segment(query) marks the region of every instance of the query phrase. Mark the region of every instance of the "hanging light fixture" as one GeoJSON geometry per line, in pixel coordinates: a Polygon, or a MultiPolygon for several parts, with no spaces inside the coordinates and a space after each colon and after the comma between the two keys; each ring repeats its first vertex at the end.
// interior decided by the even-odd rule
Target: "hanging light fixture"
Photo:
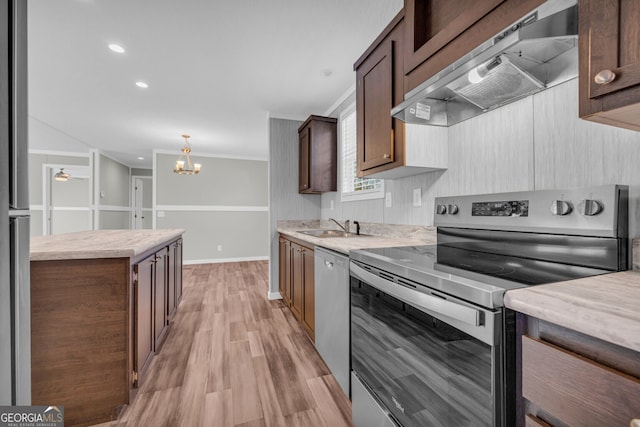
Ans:
{"type": "Polygon", "coordinates": [[[58,172],[54,175],[54,179],[57,181],[65,182],[69,180],[71,176],[68,173],[64,172],[64,168],[61,168],[59,172],[58,172]]]}
{"type": "Polygon", "coordinates": [[[175,173],[188,175],[197,174],[199,173],[202,165],[197,163],[193,164],[190,157],[191,148],[188,140],[190,137],[190,135],[183,134],[182,136],[185,140],[185,146],[181,149],[182,153],[177,160],[173,172],[175,173]],[[185,158],[186,160],[186,166],[185,163],[185,158]]]}

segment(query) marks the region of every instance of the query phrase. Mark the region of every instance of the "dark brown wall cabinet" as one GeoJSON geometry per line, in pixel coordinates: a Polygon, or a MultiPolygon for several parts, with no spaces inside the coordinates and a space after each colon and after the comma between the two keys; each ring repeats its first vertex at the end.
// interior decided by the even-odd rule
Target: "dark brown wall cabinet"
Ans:
{"type": "Polygon", "coordinates": [[[353,66],[356,72],[357,157],[359,176],[365,176],[405,165],[405,130],[404,123],[397,119],[392,119],[390,112],[393,106],[403,101],[404,92],[403,81],[404,76],[403,67],[404,27],[403,13],[401,11],[353,66]]]}
{"type": "Polygon", "coordinates": [[[314,262],[314,250],[303,242],[292,239],[281,235],[279,239],[279,290],[284,302],[289,308],[311,339],[314,340],[315,320],[314,262]]]}
{"type": "Polygon", "coordinates": [[[640,131],[640,38],[638,30],[640,19],[640,3],[636,0],[579,0],[579,78],[580,90],[579,97],[580,117],[588,120],[634,130],[640,131]]]}
{"type": "Polygon", "coordinates": [[[308,194],[315,194],[337,190],[337,119],[312,115],[298,128],[299,138],[299,193],[308,194]]]}
{"type": "Polygon", "coordinates": [[[405,46],[405,92],[409,92],[440,71],[515,22],[544,2],[544,0],[459,0],[454,2],[445,0],[405,0],[405,31],[407,42],[405,46]]]}

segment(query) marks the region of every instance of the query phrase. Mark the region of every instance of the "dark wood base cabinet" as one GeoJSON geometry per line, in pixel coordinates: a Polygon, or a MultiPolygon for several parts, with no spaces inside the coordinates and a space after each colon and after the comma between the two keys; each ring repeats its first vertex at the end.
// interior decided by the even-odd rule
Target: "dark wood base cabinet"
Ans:
{"type": "Polygon", "coordinates": [[[281,235],[279,239],[279,290],[284,302],[289,308],[310,338],[314,341],[315,321],[315,299],[314,276],[314,249],[304,242],[289,237],[285,237],[281,235]]]}
{"type": "Polygon", "coordinates": [[[614,426],[627,427],[633,419],[640,418],[640,354],[629,349],[623,348],[571,330],[520,314],[519,324],[524,326],[520,337],[521,387],[519,425],[530,426],[614,426]]]}
{"type": "Polygon", "coordinates": [[[120,258],[38,261],[31,261],[32,401],[33,405],[60,405],[65,407],[65,426],[87,426],[117,419],[120,413],[134,397],[150,362],[161,346],[182,293],[182,238],[132,258],[120,258]]]}

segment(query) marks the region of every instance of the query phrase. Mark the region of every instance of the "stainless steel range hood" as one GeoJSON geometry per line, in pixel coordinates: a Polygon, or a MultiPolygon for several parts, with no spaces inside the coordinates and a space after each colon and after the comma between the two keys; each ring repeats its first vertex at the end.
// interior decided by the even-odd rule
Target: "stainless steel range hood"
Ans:
{"type": "Polygon", "coordinates": [[[450,126],[576,77],[578,73],[577,35],[578,25],[576,0],[549,0],[531,13],[469,53],[405,95],[405,101],[391,110],[392,116],[408,123],[441,126],[450,126]]]}

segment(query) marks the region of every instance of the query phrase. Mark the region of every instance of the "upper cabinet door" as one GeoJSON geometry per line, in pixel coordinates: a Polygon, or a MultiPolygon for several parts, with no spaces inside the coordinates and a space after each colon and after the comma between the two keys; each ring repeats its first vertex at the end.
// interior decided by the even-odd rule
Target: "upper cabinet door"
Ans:
{"type": "Polygon", "coordinates": [[[310,192],[310,157],[311,153],[310,144],[310,134],[311,130],[310,126],[305,126],[299,133],[299,192],[302,193],[310,192]]]}
{"type": "Polygon", "coordinates": [[[357,70],[357,126],[358,170],[362,171],[377,167],[394,161],[394,142],[392,124],[392,119],[390,112],[393,105],[393,64],[394,44],[392,40],[388,40],[377,48],[365,62],[361,64],[357,70]]]}
{"type": "Polygon", "coordinates": [[[581,14],[586,9],[585,17],[588,22],[588,50],[587,55],[589,63],[589,98],[594,98],[632,86],[640,84],[640,3],[636,0],[587,0],[581,2],[581,14]]]}
{"type": "MultiPolygon", "coordinates": [[[[405,72],[408,73],[429,58],[503,2],[504,0],[405,0],[406,37],[405,72]]],[[[461,52],[460,57],[467,53],[461,52]]]]}
{"type": "Polygon", "coordinates": [[[580,117],[601,123],[640,131],[640,2],[636,0],[579,0],[579,51],[580,59],[579,70],[580,92],[579,97],[580,117]]]}

